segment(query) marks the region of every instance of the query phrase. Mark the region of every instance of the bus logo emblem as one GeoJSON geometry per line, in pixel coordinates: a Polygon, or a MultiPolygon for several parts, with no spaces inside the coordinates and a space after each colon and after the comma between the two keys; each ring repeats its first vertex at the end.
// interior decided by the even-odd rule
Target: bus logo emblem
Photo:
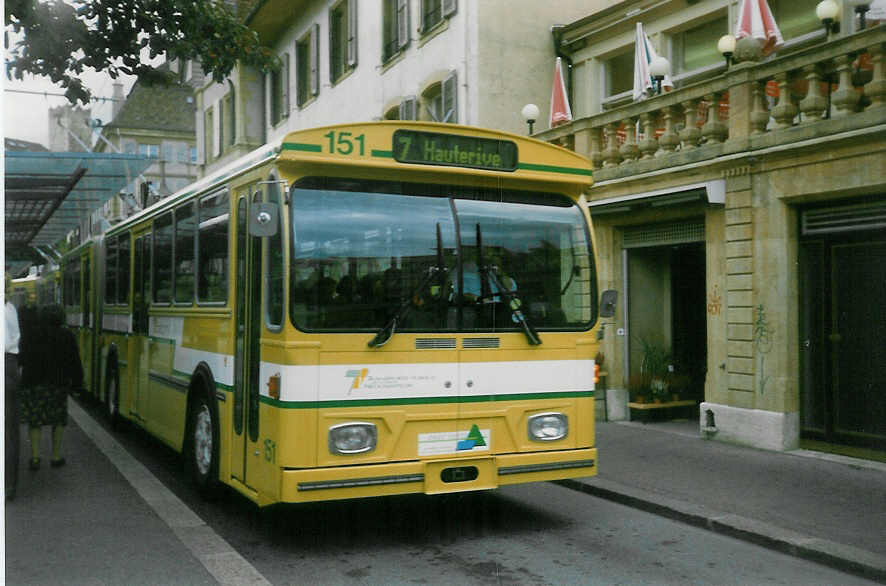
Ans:
{"type": "Polygon", "coordinates": [[[476,447],[484,447],[487,445],[480,430],[476,424],[474,424],[468,433],[466,438],[457,442],[457,451],[472,450],[476,447]]]}
{"type": "Polygon", "coordinates": [[[350,395],[353,390],[358,390],[368,375],[368,368],[362,368],[364,369],[347,370],[345,377],[353,380],[348,390],[348,395],[350,395]]]}

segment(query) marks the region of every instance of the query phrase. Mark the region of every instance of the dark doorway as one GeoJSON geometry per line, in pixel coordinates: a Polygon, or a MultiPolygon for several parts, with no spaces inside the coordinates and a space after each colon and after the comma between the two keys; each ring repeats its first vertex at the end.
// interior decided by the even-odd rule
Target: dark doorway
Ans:
{"type": "Polygon", "coordinates": [[[645,384],[641,369],[646,351],[651,347],[660,349],[668,355],[671,368],[669,375],[670,390],[678,395],[681,400],[703,401],[707,358],[706,271],[705,247],[703,242],[684,244],[630,248],[627,253],[630,362],[629,388],[645,384]]]}
{"type": "Polygon", "coordinates": [[[672,247],[672,282],[673,358],[676,377],[688,377],[686,390],[682,394],[688,399],[693,399],[701,403],[704,399],[704,387],[707,359],[707,342],[706,327],[707,323],[705,286],[706,280],[705,248],[702,243],[672,247]]]}
{"type": "Polygon", "coordinates": [[[848,232],[803,239],[800,248],[800,291],[801,433],[803,438],[886,450],[886,310],[886,241],[880,233],[848,232]]]}

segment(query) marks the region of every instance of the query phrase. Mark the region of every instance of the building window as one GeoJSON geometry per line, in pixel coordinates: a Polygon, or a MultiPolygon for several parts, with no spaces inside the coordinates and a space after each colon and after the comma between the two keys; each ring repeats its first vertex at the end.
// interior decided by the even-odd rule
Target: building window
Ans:
{"type": "Polygon", "coordinates": [[[357,5],[356,0],[342,0],[330,10],[329,20],[330,32],[330,79],[332,83],[336,82],[347,72],[354,68],[357,63],[357,5]]]}
{"type": "Polygon", "coordinates": [[[421,0],[421,24],[420,29],[423,34],[438,26],[445,18],[449,18],[456,12],[457,6],[457,0],[421,0]]]}
{"type": "Polygon", "coordinates": [[[296,42],[296,78],[297,104],[300,108],[319,93],[319,25],[314,24],[308,33],[296,42]]]}
{"type": "Polygon", "coordinates": [[[708,66],[722,63],[723,59],[717,48],[717,43],[721,36],[728,33],[728,21],[727,16],[722,17],[672,36],[672,47],[674,70],[676,74],[697,70],[708,66]]]}
{"type": "Polygon", "coordinates": [[[769,4],[774,18],[785,41],[816,31],[821,28],[821,23],[816,16],[815,9],[818,2],[814,0],[770,0],[769,4]]]}
{"type": "Polygon", "coordinates": [[[631,91],[633,87],[634,64],[633,63],[634,56],[633,49],[607,59],[604,63],[605,75],[605,95],[608,97],[631,91]]]}
{"type": "Polygon", "coordinates": [[[382,61],[386,62],[403,50],[409,44],[409,7],[408,0],[384,0],[383,9],[383,40],[382,61]]]}
{"type": "Polygon", "coordinates": [[[138,143],[138,154],[150,158],[155,159],[159,158],[159,144],[150,144],[138,143]]]}
{"type": "Polygon", "coordinates": [[[197,147],[193,146],[189,148],[189,154],[190,162],[193,163],[197,163],[198,157],[198,152],[197,147]]]}
{"type": "Polygon", "coordinates": [[[414,96],[410,96],[403,99],[399,106],[398,111],[399,120],[418,120],[418,99],[414,96]]]}
{"type": "Polygon", "coordinates": [[[285,53],[280,56],[281,66],[279,70],[271,72],[269,76],[270,114],[270,125],[275,126],[288,116],[289,108],[289,72],[290,62],[288,53],[285,53]]]}
{"type": "Polygon", "coordinates": [[[451,72],[443,81],[430,87],[422,96],[422,103],[425,114],[428,120],[447,123],[458,123],[457,108],[457,76],[455,72],[451,72]]]}

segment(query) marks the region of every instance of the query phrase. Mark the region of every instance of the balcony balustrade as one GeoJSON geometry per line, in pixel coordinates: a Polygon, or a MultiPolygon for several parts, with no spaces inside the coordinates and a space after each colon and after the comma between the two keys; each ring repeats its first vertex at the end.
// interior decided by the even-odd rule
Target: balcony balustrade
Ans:
{"type": "Polygon", "coordinates": [[[886,66],[883,59],[886,46],[886,25],[876,27],[786,55],[759,62],[740,62],[718,76],[591,116],[539,133],[535,137],[572,149],[591,158],[596,182],[677,167],[723,157],[812,140],[821,140],[854,131],[860,131],[886,122],[886,66]]]}

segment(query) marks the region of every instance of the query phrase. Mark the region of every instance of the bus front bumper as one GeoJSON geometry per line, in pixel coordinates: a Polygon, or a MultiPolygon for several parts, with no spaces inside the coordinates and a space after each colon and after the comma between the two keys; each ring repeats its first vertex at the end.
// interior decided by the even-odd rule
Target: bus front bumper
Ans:
{"type": "Polygon", "coordinates": [[[304,502],[415,493],[438,494],[493,489],[503,485],[594,476],[597,471],[597,448],[518,454],[506,454],[481,457],[440,459],[333,468],[301,469],[284,469],[282,473],[281,498],[283,502],[304,502]]]}

